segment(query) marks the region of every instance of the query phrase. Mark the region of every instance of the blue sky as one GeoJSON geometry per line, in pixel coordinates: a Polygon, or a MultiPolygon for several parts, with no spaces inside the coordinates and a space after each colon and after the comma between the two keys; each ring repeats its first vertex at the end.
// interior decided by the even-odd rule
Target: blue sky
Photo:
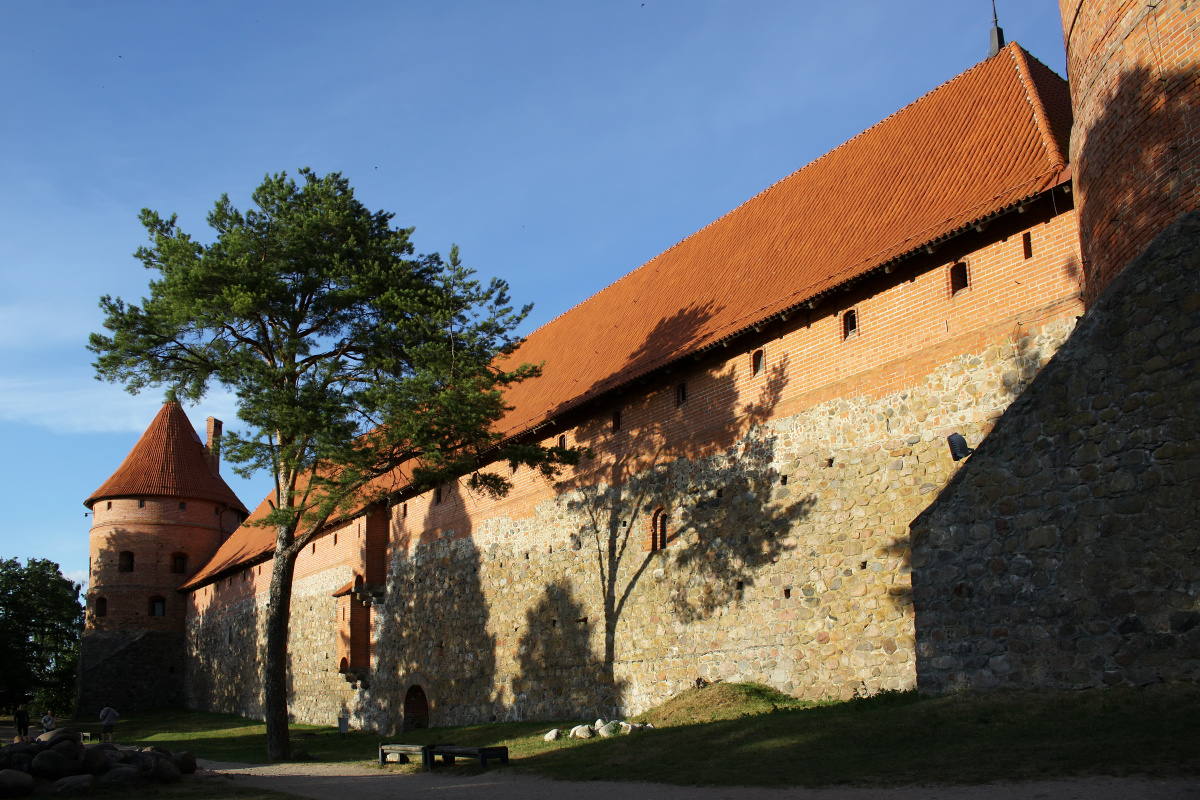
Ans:
{"type": "MultiPolygon", "coordinates": [[[[861,0],[854,3],[754,0],[559,0],[555,2],[389,2],[22,3],[0,2],[0,279],[0,489],[6,510],[0,557],[50,557],[78,581],[86,574],[89,520],[81,503],[119,464],[162,403],[157,391],[134,397],[94,379],[85,339],[102,325],[96,299],[106,293],[139,300],[150,276],[130,255],[145,239],[136,215],[142,207],[179,215],[182,228],[207,242],[206,212],[223,192],[241,207],[266,173],[305,167],[345,173],[366,206],[395,212],[397,225],[414,226],[418,252],[446,251],[453,242],[481,275],[506,277],[516,301],[536,304],[527,329],[547,321],[793,171],[985,57],[992,12],[988,0],[861,0]]],[[[1004,32],[1060,74],[1065,74],[1060,15],[1052,0],[997,0],[1004,32]]],[[[200,430],[211,413],[237,426],[233,402],[216,392],[188,414],[200,430]]],[[[267,492],[268,478],[228,478],[250,508],[267,492]]]]}

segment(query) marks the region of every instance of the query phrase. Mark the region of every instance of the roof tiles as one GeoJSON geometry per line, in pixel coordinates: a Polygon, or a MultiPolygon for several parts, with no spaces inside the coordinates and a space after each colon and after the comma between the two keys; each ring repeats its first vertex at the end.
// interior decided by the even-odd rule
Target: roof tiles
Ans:
{"type": "Polygon", "coordinates": [[[176,497],[216,501],[246,513],[247,509],[219,475],[214,475],[208,465],[206,449],[179,403],[167,402],[161,409],[114,474],[83,503],[89,508],[100,499],[131,496],[152,497],[176,497]]]}

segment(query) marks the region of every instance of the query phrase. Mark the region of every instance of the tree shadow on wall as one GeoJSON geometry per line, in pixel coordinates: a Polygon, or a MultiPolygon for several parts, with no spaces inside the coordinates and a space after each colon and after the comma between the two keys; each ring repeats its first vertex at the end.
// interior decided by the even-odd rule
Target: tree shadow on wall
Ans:
{"type": "Polygon", "coordinates": [[[421,522],[392,516],[390,535],[393,551],[389,569],[386,598],[377,609],[373,638],[375,642],[369,704],[360,702],[357,711],[379,717],[368,721],[379,730],[400,730],[404,725],[404,695],[414,685],[420,686],[429,702],[429,726],[440,726],[495,721],[494,707],[505,702],[503,687],[495,688],[497,637],[488,631],[490,605],[480,582],[481,555],[472,537],[471,517],[466,513],[466,493],[457,481],[441,487],[442,502],[433,504],[421,522]]]}
{"type": "MultiPolygon", "coordinates": [[[[623,408],[628,425],[613,433],[607,419],[590,422],[578,429],[578,440],[596,453],[594,460],[573,477],[557,485],[568,508],[583,517],[584,523],[571,538],[571,547],[591,562],[591,583],[602,603],[603,644],[599,696],[602,706],[621,713],[627,688],[615,674],[617,661],[661,657],[660,653],[632,652],[634,638],[619,634],[631,600],[649,573],[653,582],[644,590],[642,600],[655,605],[663,623],[690,623],[715,616],[753,590],[759,572],[796,545],[790,528],[809,514],[817,499],[783,483],[781,473],[773,466],[777,440],[764,429],[785,388],[788,361],[786,355],[747,381],[729,362],[713,370],[678,368],[660,385],[640,393],[623,408]],[[682,396],[679,384],[688,384],[682,396]]],[[[662,323],[678,335],[678,319],[662,323]]],[[[653,334],[644,348],[655,347],[653,334]]]]}
{"type": "Polygon", "coordinates": [[[595,659],[590,642],[595,622],[588,617],[586,607],[575,596],[573,587],[564,579],[545,586],[539,603],[526,611],[525,630],[518,643],[520,672],[513,684],[515,717],[525,719],[545,719],[569,716],[582,712],[605,714],[611,705],[609,684],[605,680],[604,666],[595,659]]]}
{"type": "Polygon", "coordinates": [[[1196,77],[1193,71],[1157,71],[1142,67],[1123,73],[1113,94],[1107,100],[1103,111],[1086,131],[1081,151],[1074,154],[1076,182],[1081,191],[1080,228],[1086,236],[1091,231],[1089,251],[1083,253],[1087,291],[1085,302],[1090,309],[1100,292],[1176,215],[1197,208],[1196,138],[1200,133],[1200,112],[1195,105],[1196,77]]]}

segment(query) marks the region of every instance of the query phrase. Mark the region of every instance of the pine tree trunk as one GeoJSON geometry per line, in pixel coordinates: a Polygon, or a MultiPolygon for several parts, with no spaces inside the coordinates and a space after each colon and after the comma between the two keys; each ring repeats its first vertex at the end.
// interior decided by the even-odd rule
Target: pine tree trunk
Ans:
{"type": "Polygon", "coordinates": [[[273,564],[266,623],[266,641],[263,673],[264,695],[264,719],[266,724],[267,756],[272,761],[289,760],[290,746],[287,682],[288,658],[288,637],[292,583],[296,554],[283,544],[290,539],[290,531],[281,526],[278,533],[276,552],[273,564]]]}

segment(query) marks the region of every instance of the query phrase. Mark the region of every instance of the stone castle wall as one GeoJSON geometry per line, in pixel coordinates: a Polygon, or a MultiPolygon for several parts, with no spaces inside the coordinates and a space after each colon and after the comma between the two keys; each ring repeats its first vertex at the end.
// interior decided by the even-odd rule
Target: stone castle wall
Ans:
{"type": "Polygon", "coordinates": [[[185,704],[185,671],[186,659],[183,636],[179,632],[163,631],[86,631],[81,638],[75,718],[93,719],[108,704],[122,712],[164,708],[182,708],[185,704]]]}
{"type": "MultiPolygon", "coordinates": [[[[294,718],[328,724],[347,711],[356,726],[389,731],[403,727],[403,695],[419,684],[430,700],[432,725],[637,712],[693,685],[697,678],[763,682],[797,696],[823,699],[916,685],[907,526],[956,471],[943,437],[955,429],[975,444],[1070,333],[1076,307],[1056,305],[995,326],[964,355],[965,342],[950,342],[948,357],[902,389],[877,397],[824,387],[832,397],[757,424],[727,447],[705,455],[668,458],[612,483],[596,472],[548,489],[530,514],[461,517],[457,527],[432,528],[425,522],[435,510],[410,504],[393,506],[393,552],[385,599],[372,607],[372,668],[366,686],[352,687],[336,671],[337,589],[352,578],[349,568],[330,568],[296,581],[291,628],[294,718]],[[660,508],[667,515],[671,541],[664,550],[645,550],[649,521],[660,508]]],[[[189,624],[189,705],[260,716],[256,637],[265,597],[248,588],[234,602],[203,601],[189,624]]],[[[233,592],[240,580],[233,576],[225,586],[200,591],[233,592]]],[[[253,587],[257,566],[246,573],[244,586],[253,587]]],[[[445,501],[466,501],[452,486],[445,501]]],[[[343,543],[357,522],[340,529],[343,543]]]]}
{"type": "Polygon", "coordinates": [[[958,687],[1041,686],[1060,688],[1200,679],[1200,254],[1200,213],[1183,217],[1117,277],[1084,318],[1075,333],[930,508],[912,525],[917,642],[916,672],[921,690],[938,692],[958,687]]]}

